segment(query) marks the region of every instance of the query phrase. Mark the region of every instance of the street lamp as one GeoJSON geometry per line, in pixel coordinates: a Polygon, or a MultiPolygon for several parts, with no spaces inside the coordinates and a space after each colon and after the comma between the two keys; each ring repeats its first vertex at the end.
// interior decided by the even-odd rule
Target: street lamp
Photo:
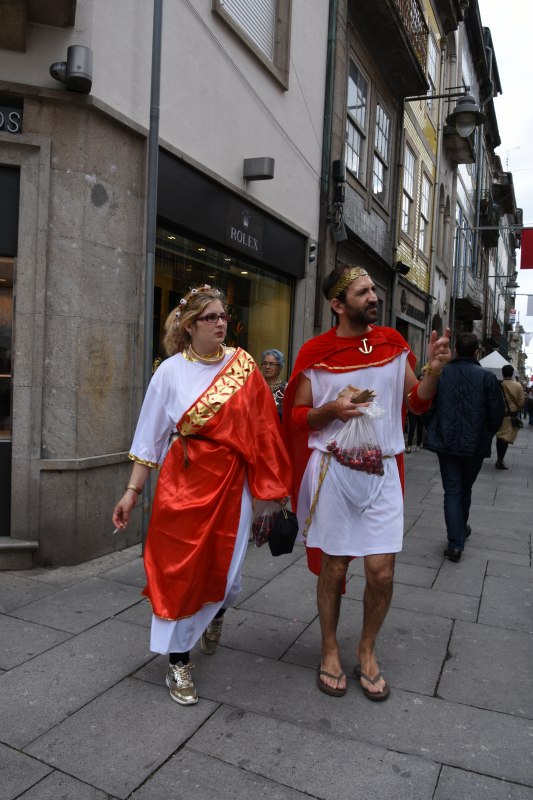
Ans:
{"type": "MultiPolygon", "coordinates": [[[[508,280],[504,287],[503,287],[505,291],[512,290],[520,288],[517,282],[516,277],[517,277],[515,272],[508,280]]],[[[487,280],[493,278],[499,278],[501,279],[507,277],[498,273],[494,275],[487,275],[487,280]]]]}
{"type": "Polygon", "coordinates": [[[486,121],[486,117],[479,109],[473,96],[467,93],[458,100],[454,110],[446,119],[446,123],[452,127],[455,127],[458,133],[462,138],[466,138],[473,132],[474,128],[486,121]]]}
{"type": "Polygon", "coordinates": [[[405,102],[421,100],[445,99],[450,100],[458,97],[454,110],[446,117],[446,124],[455,128],[459,136],[466,138],[471,134],[475,127],[482,124],[486,121],[486,117],[480,110],[473,96],[469,93],[470,87],[466,86],[459,91],[452,91],[457,87],[452,87],[441,94],[429,94],[417,96],[406,97],[405,102]]]}

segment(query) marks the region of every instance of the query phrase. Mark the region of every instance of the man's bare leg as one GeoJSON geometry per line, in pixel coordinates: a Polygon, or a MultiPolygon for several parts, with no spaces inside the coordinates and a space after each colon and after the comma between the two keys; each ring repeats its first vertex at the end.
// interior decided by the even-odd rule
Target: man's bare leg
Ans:
{"type": "MultiPolygon", "coordinates": [[[[339,649],[336,635],[340,612],[342,588],[350,559],[342,556],[330,556],[323,552],[321,570],[317,585],[317,601],[322,637],[322,648],[321,669],[334,675],[339,675],[342,671],[339,649]]],[[[340,681],[322,675],[321,680],[330,687],[342,689],[346,688],[346,679],[344,675],[340,681]]]]}
{"type": "MultiPolygon", "coordinates": [[[[389,608],[392,597],[395,554],[367,555],[364,560],[366,583],[364,595],[364,613],[362,633],[357,650],[357,655],[361,665],[361,671],[371,678],[375,677],[380,670],[375,655],[375,643],[389,608]]],[[[385,686],[385,681],[382,677],[376,684],[371,684],[363,678],[361,682],[370,692],[377,693],[381,692],[385,686]]]]}

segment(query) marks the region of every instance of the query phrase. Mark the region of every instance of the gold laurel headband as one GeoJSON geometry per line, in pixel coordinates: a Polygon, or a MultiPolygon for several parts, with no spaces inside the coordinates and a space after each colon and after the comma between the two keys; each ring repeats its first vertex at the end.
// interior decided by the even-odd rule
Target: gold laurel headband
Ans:
{"type": "Polygon", "coordinates": [[[328,299],[331,300],[337,297],[347,288],[352,281],[360,277],[368,275],[367,271],[361,267],[354,267],[349,269],[349,271],[344,273],[333,287],[328,294],[328,299]]]}

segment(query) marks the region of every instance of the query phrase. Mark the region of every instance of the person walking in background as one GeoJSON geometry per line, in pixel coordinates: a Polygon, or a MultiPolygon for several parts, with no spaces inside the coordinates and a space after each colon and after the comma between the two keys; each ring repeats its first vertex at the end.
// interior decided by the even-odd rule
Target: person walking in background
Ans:
{"type": "MultiPolygon", "coordinates": [[[[410,411],[408,413],[408,427],[407,446],[405,452],[409,455],[412,451],[412,446],[416,431],[416,451],[419,451],[423,441],[424,429],[425,415],[415,414],[410,411]]],[[[421,374],[417,376],[419,381],[424,377],[421,374]]]]}
{"type": "Polygon", "coordinates": [[[525,404],[526,409],[528,414],[529,420],[528,424],[533,427],[533,388],[529,388],[525,404]]]}
{"type": "Polygon", "coordinates": [[[504,460],[509,444],[513,444],[516,439],[519,427],[521,427],[519,413],[524,404],[524,391],[520,383],[513,379],[514,367],[510,364],[502,367],[502,373],[503,379],[501,383],[501,390],[505,406],[505,414],[500,428],[497,432],[496,446],[497,458],[495,465],[496,469],[503,470],[509,469],[504,462],[504,460]]]}
{"type": "Polygon", "coordinates": [[[522,384],[522,387],[524,391],[524,404],[522,410],[521,416],[524,420],[528,417],[527,402],[529,394],[529,390],[527,384],[522,384]]]}
{"type": "Polygon", "coordinates": [[[322,638],[322,650],[316,678],[319,690],[331,696],[343,696],[347,689],[346,675],[341,665],[337,629],[348,564],[353,557],[363,557],[366,583],[363,604],[363,625],[355,655],[354,672],[366,697],[373,701],[386,700],[390,691],[378,665],[375,649],[376,640],[387,613],[392,597],[395,554],[403,548],[403,409],[408,407],[418,414],[428,410],[443,366],[450,358],[448,334],[438,339],[435,330],[431,335],[424,378],[420,383],[412,372],[415,359],[403,337],[393,328],[377,327],[378,301],[374,283],[363,267],[340,265],[327,276],[322,287],[339,324],[323,335],[311,339],[301,348],[285,396],[283,426],[295,473],[294,502],[298,488],[297,512],[301,529],[307,531],[306,549],[309,568],[318,575],[317,600],[322,638]],[[372,460],[380,448],[383,460],[379,472],[368,462],[368,472],[350,468],[334,458],[328,445],[369,406],[352,399],[358,390],[373,390],[384,415],[370,423],[375,433],[375,446],[358,454],[372,460]]]}
{"type": "Polygon", "coordinates": [[[472,489],[485,457],[490,457],[492,439],[501,424],[504,412],[504,403],[497,378],[487,370],[483,369],[477,361],[479,341],[473,333],[459,335],[455,346],[456,356],[443,370],[432,406],[427,416],[428,422],[424,445],[425,449],[436,452],[438,456],[444,495],[444,511],[448,543],[443,555],[455,563],[461,559],[465,541],[472,532],[468,522],[471,503],[472,489]]]}
{"type": "Polygon", "coordinates": [[[283,400],[287,382],[280,379],[280,374],[283,368],[285,361],[283,353],[275,348],[263,351],[261,358],[261,369],[264,377],[273,395],[277,410],[281,422],[282,412],[283,400]]]}
{"type": "Polygon", "coordinates": [[[188,292],[166,320],[164,346],[170,358],[163,361],[152,378],[143,403],[130,454],[134,464],[126,490],[113,511],[113,522],[117,529],[125,528],[150,470],[161,464],[144,554],[147,585],[143,593],[149,598],[153,612],[150,645],[152,652],[170,655],[166,681],[172,700],[183,705],[196,704],[198,697],[192,678],[189,651],[200,638],[202,650],[211,655],[219,643],[223,614],[240,592],[240,573],[247,547],[252,511],[252,498],[281,501],[290,494],[291,466],[282,441],[273,398],[251,356],[242,349],[224,346],[229,317],[223,292],[205,285],[188,292]]]}

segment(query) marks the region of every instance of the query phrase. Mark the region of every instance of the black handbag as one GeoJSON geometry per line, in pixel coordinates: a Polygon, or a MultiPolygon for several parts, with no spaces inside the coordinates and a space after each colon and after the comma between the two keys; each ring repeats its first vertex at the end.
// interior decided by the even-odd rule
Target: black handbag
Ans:
{"type": "Polygon", "coordinates": [[[268,540],[269,547],[272,555],[277,556],[285,554],[289,554],[292,552],[298,531],[298,521],[295,513],[289,510],[282,508],[277,514],[274,520],[271,534],[268,540]]]}

